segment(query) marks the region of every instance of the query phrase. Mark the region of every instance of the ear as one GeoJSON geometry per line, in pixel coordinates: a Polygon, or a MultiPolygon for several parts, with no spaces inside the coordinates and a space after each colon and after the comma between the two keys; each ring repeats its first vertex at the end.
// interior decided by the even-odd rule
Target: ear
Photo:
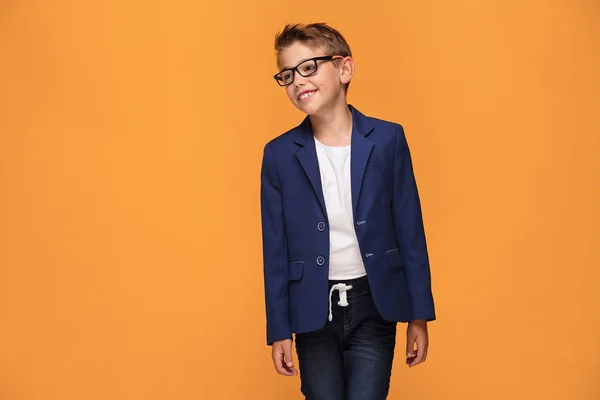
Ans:
{"type": "Polygon", "coordinates": [[[340,78],[341,82],[345,84],[349,82],[352,78],[353,77],[355,68],[353,58],[349,56],[346,57],[340,61],[340,78]]]}

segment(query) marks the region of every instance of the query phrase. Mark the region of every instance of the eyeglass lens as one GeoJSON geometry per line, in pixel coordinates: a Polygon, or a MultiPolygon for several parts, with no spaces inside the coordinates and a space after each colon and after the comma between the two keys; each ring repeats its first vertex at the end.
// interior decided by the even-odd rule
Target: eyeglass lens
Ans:
{"type": "MultiPolygon", "coordinates": [[[[315,73],[317,69],[317,65],[316,60],[307,60],[296,67],[297,71],[304,77],[309,76],[315,73]]],[[[277,75],[277,79],[282,85],[287,85],[293,82],[294,76],[294,70],[287,70],[277,75]]]]}

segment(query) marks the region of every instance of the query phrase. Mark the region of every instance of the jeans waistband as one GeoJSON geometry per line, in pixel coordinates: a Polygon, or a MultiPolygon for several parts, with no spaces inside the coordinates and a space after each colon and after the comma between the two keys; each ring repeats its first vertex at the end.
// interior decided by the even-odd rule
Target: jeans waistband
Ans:
{"type": "Polygon", "coordinates": [[[352,286],[352,289],[348,291],[348,295],[351,296],[361,295],[370,292],[370,288],[368,280],[367,275],[358,278],[346,280],[329,280],[329,286],[328,284],[329,289],[336,284],[341,283],[352,286]]]}

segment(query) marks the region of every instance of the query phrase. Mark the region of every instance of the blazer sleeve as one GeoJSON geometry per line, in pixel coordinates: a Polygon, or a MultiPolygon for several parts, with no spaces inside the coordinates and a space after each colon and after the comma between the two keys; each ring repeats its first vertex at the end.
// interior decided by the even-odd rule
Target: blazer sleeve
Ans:
{"type": "Polygon", "coordinates": [[[266,312],[266,328],[267,344],[271,345],[276,341],[292,338],[288,299],[288,290],[287,249],[280,182],[270,145],[266,143],[264,150],[261,171],[261,211],[264,281],[266,312]]]}
{"type": "Polygon", "coordinates": [[[398,125],[396,138],[394,172],[393,200],[392,204],[394,220],[394,227],[397,241],[403,260],[404,267],[412,304],[413,319],[423,319],[431,321],[436,319],[432,292],[430,267],[423,221],[419,195],[414,174],[410,150],[402,126],[398,125]]]}

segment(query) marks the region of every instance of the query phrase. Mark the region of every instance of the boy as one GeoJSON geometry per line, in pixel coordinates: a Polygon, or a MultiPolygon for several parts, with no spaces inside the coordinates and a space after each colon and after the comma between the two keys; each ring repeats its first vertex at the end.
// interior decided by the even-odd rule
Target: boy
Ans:
{"type": "Polygon", "coordinates": [[[339,32],[325,24],[286,25],[275,39],[279,72],[273,77],[286,92],[292,104],[308,115],[300,125],[265,144],[261,170],[261,206],[267,329],[267,344],[272,346],[273,361],[278,374],[289,376],[298,374],[292,359],[292,333],[295,333],[302,392],[308,400],[373,400],[387,398],[394,352],[397,322],[408,322],[407,332],[406,363],[412,367],[426,360],[428,344],[427,322],[435,319],[429,263],[418,192],[413,172],[410,153],[402,127],[398,124],[367,117],[346,102],[346,93],[354,71],[354,64],[348,44],[339,32]]]}

